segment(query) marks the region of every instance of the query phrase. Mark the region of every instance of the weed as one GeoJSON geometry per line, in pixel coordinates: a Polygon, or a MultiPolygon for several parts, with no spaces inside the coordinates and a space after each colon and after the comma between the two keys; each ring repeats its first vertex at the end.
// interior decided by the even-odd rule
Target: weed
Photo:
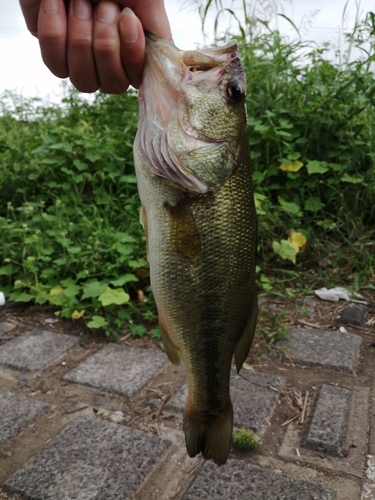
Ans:
{"type": "Polygon", "coordinates": [[[256,435],[249,429],[244,428],[234,433],[233,438],[233,442],[235,447],[242,451],[257,450],[260,446],[260,442],[256,435]]]}
{"type": "MultiPolygon", "coordinates": [[[[225,9],[221,0],[196,1],[204,25],[208,10],[216,9],[217,19],[226,14],[235,21],[227,33],[215,35],[218,42],[236,37],[244,63],[248,81],[247,98],[249,135],[259,232],[260,288],[267,293],[293,297],[296,291],[309,294],[315,287],[346,284],[356,291],[366,288],[372,291],[375,284],[374,240],[375,212],[375,80],[372,68],[375,50],[374,14],[370,13],[346,35],[346,49],[337,50],[338,60],[329,60],[327,45],[320,47],[302,39],[297,26],[295,40],[287,40],[270,27],[270,19],[277,14],[275,2],[241,2],[243,10],[225,9]],[[353,61],[350,56],[356,46],[363,54],[353,61]]],[[[26,99],[8,92],[0,96],[0,288],[10,301],[53,305],[62,317],[83,318],[90,329],[102,331],[108,336],[120,336],[124,329],[140,336],[151,330],[156,338],[160,333],[154,329],[156,310],[149,284],[144,235],[139,222],[139,201],[134,173],[132,148],[137,126],[137,96],[130,92],[120,96],[107,96],[100,93],[91,104],[68,88],[61,105],[42,106],[37,99],[26,99]]],[[[266,343],[269,347],[286,336],[285,326],[274,316],[261,330],[266,343]]]]}

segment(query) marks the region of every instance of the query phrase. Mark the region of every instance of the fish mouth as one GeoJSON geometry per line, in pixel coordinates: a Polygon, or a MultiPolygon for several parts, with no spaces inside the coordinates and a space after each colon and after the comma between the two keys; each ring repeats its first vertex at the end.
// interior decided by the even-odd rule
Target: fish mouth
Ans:
{"type": "MultiPolygon", "coordinates": [[[[187,86],[200,86],[210,91],[216,91],[229,66],[233,67],[233,61],[239,59],[237,43],[233,41],[221,47],[184,51],[177,48],[173,43],[150,32],[146,32],[146,61],[142,81],[139,90],[140,114],[139,127],[141,150],[150,159],[155,174],[168,179],[191,193],[199,194],[217,190],[222,184],[206,170],[203,178],[188,168],[183,159],[196,153],[210,153],[223,147],[228,140],[228,136],[221,138],[213,138],[206,135],[203,130],[196,128],[189,120],[184,110],[185,91],[187,86]],[[180,134],[177,149],[174,147],[177,128],[180,134]]],[[[243,72],[241,64],[237,67],[243,72]]]]}
{"type": "Polygon", "coordinates": [[[188,70],[192,72],[205,71],[220,67],[225,67],[238,56],[238,47],[236,41],[231,41],[224,46],[185,51],[177,48],[173,43],[158,36],[150,32],[145,32],[146,42],[146,53],[152,54],[152,60],[147,62],[155,61],[158,66],[163,62],[169,61],[168,65],[163,67],[163,71],[168,71],[170,77],[170,69],[179,69],[178,73],[181,74],[182,70],[188,70]]]}

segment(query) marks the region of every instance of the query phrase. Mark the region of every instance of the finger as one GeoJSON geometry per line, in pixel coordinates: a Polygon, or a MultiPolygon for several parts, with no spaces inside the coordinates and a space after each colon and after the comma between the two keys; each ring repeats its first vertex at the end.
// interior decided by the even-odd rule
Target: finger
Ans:
{"type": "Polygon", "coordinates": [[[159,36],[168,40],[172,40],[172,35],[165,7],[163,0],[117,0],[121,6],[131,8],[140,21],[145,31],[149,31],[159,36]]]}
{"type": "Polygon", "coordinates": [[[142,73],[145,61],[145,40],[143,28],[139,20],[131,9],[125,8],[121,14],[118,23],[120,39],[120,47],[121,61],[131,84],[137,89],[140,85],[142,73]]]}
{"type": "Polygon", "coordinates": [[[20,0],[20,6],[28,29],[36,38],[38,35],[38,20],[40,5],[40,0],[20,0]]]}
{"type": "Polygon", "coordinates": [[[106,92],[115,94],[125,92],[129,85],[129,80],[123,67],[121,62],[120,51],[120,41],[117,23],[120,15],[120,10],[116,3],[106,0],[102,0],[95,9],[93,39],[94,54],[97,72],[101,88],[106,92]]]}
{"type": "Polygon", "coordinates": [[[38,36],[43,60],[52,73],[61,78],[68,77],[67,53],[66,49],[67,31],[67,19],[65,7],[63,0],[42,0],[39,14],[38,25],[38,36]]]}
{"type": "Polygon", "coordinates": [[[92,47],[93,37],[93,7],[90,0],[72,0],[69,10],[68,27],[68,42],[67,55],[70,79],[73,85],[81,92],[93,92],[99,89],[99,82],[96,70],[94,56],[92,47]]]}

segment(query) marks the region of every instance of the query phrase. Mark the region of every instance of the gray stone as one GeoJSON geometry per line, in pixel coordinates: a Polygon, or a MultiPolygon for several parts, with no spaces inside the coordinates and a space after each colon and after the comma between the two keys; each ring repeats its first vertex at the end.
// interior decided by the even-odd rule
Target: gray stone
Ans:
{"type": "Polygon", "coordinates": [[[296,478],[281,472],[277,472],[242,461],[234,460],[229,460],[226,465],[219,468],[211,462],[206,463],[198,474],[192,485],[184,495],[183,500],[205,500],[209,499],[222,500],[232,499],[241,500],[336,500],[337,496],[335,491],[318,484],[296,478]]]}
{"type": "Polygon", "coordinates": [[[338,456],[344,456],[346,435],[347,431],[352,392],[351,390],[337,386],[323,385],[319,391],[316,403],[306,436],[302,441],[302,445],[319,451],[323,451],[338,456]]]}
{"type": "Polygon", "coordinates": [[[32,498],[36,500],[52,499],[57,500],[104,500],[115,500],[132,499],[153,467],[168,448],[170,442],[155,435],[91,417],[80,417],[72,422],[51,441],[41,449],[12,476],[8,479],[3,488],[6,492],[19,494],[24,498],[32,498]]]}
{"type": "MultiPolygon", "coordinates": [[[[233,405],[234,415],[234,425],[237,427],[245,427],[249,428],[260,435],[272,415],[278,397],[278,390],[284,385],[284,379],[280,377],[267,374],[243,370],[240,375],[234,374],[231,378],[231,397],[233,405]]],[[[175,394],[167,404],[165,409],[181,411],[184,409],[187,397],[187,384],[184,384],[175,394]]]]}
{"type": "Polygon", "coordinates": [[[365,322],[365,311],[363,307],[357,306],[349,306],[344,309],[341,314],[338,321],[339,323],[348,325],[363,326],[365,322]]]}
{"type": "Polygon", "coordinates": [[[288,340],[279,342],[278,345],[286,345],[291,346],[287,354],[294,362],[305,365],[316,366],[320,366],[327,369],[332,369],[349,372],[354,374],[357,367],[361,342],[361,337],[356,335],[337,331],[333,332],[307,328],[293,327],[288,330],[288,340]]]}
{"type": "Polygon", "coordinates": [[[85,385],[111,393],[115,393],[130,398],[157,374],[164,366],[168,361],[167,357],[162,353],[157,351],[151,351],[134,347],[123,346],[116,344],[109,344],[87,359],[63,377],[64,380],[85,385]]]}
{"type": "Polygon", "coordinates": [[[1,446],[8,442],[26,428],[48,409],[51,405],[35,400],[31,399],[21,395],[0,391],[0,446],[1,446]]]}
{"type": "Polygon", "coordinates": [[[4,345],[0,346],[0,363],[20,370],[35,371],[42,369],[78,344],[78,338],[45,330],[36,329],[18,337],[4,345]]]}
{"type": "Polygon", "coordinates": [[[238,427],[246,427],[261,435],[272,416],[279,395],[278,391],[284,384],[284,379],[278,376],[243,370],[241,374],[232,376],[231,383],[231,396],[233,404],[234,416],[234,425],[238,427]]]}
{"type": "Polygon", "coordinates": [[[0,322],[0,335],[4,334],[5,333],[14,328],[14,325],[10,323],[2,322],[0,322]]]}

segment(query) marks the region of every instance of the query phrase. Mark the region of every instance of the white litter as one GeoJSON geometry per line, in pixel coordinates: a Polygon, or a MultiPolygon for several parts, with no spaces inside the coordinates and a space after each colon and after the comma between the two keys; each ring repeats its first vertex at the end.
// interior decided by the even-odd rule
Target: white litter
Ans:
{"type": "Polygon", "coordinates": [[[0,291],[0,307],[5,305],[6,303],[6,301],[4,293],[0,291]]]}
{"type": "Polygon", "coordinates": [[[357,293],[353,293],[350,291],[342,287],[336,287],[328,289],[325,287],[322,288],[314,291],[314,292],[320,299],[328,301],[337,302],[341,299],[348,301],[352,300],[355,302],[367,305],[367,301],[355,300],[352,298],[359,299],[364,299],[364,297],[357,293]]]}

